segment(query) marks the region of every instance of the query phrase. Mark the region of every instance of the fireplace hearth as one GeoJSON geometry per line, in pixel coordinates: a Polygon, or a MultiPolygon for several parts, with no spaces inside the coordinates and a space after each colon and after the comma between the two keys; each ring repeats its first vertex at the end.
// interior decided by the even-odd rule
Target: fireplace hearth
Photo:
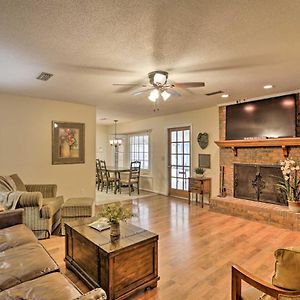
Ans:
{"type": "Polygon", "coordinates": [[[285,199],[278,190],[276,185],[283,180],[282,173],[279,165],[269,165],[247,164],[234,163],[234,197],[237,198],[251,200],[260,202],[271,203],[279,205],[287,205],[285,199]]]}

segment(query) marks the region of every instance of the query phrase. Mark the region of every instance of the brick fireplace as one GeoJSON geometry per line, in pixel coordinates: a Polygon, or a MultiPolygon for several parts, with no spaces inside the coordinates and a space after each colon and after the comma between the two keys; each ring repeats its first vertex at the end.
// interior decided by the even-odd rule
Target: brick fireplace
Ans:
{"type": "MultiPolygon", "coordinates": [[[[234,149],[230,148],[220,148],[220,165],[224,167],[224,186],[226,190],[226,194],[229,196],[234,196],[234,164],[246,164],[275,166],[279,166],[280,161],[284,159],[284,154],[285,154],[283,146],[279,146],[263,147],[242,147],[234,149]]],[[[220,140],[225,140],[226,118],[226,107],[219,107],[219,132],[220,140]]],[[[288,151],[289,153],[289,157],[295,160],[300,162],[300,146],[290,146],[288,151]]]]}
{"type": "MultiPolygon", "coordinates": [[[[269,141],[240,141],[240,143],[235,144],[225,140],[226,118],[226,107],[219,107],[219,130],[220,142],[216,142],[220,148],[220,166],[224,166],[224,186],[226,190],[226,197],[216,197],[211,199],[210,206],[210,210],[242,217],[252,220],[269,223],[283,227],[296,230],[300,230],[300,215],[289,211],[287,207],[282,205],[284,200],[278,195],[274,195],[276,182],[267,182],[267,186],[272,187],[268,193],[264,194],[256,190],[255,184],[257,179],[256,175],[266,172],[263,169],[262,173],[260,167],[274,168],[274,175],[281,175],[279,164],[286,156],[300,162],[300,138],[282,139],[276,139],[269,141]],[[248,182],[247,191],[243,189],[237,190],[237,166],[252,166],[254,169],[254,177],[247,179],[240,179],[242,181],[248,182]]],[[[300,126],[299,117],[299,94],[297,97],[297,122],[300,126]]],[[[300,128],[297,126],[297,136],[300,136],[300,128]]],[[[245,174],[245,170],[239,173],[245,174]]],[[[262,183],[266,186],[266,181],[262,183]]]]}

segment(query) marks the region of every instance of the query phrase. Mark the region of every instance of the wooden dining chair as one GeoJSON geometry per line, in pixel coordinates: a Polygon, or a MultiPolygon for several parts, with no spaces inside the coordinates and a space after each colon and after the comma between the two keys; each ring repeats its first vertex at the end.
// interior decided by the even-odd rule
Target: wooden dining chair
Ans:
{"type": "Polygon", "coordinates": [[[99,191],[100,186],[101,182],[100,167],[100,160],[98,159],[96,159],[96,180],[97,190],[99,191]]]}
{"type": "Polygon", "coordinates": [[[108,171],[106,167],[106,162],[104,160],[100,160],[100,174],[101,186],[101,190],[102,192],[105,185],[106,187],[106,193],[108,193],[108,189],[112,187],[114,182],[115,182],[115,178],[111,177],[109,172],[108,171]]]}
{"type": "MultiPolygon", "coordinates": [[[[139,161],[132,161],[130,165],[130,172],[126,174],[126,177],[121,178],[120,181],[120,186],[122,187],[124,186],[128,187],[129,191],[129,195],[131,195],[131,192],[134,191],[134,185],[136,185],[137,191],[139,195],[140,172],[141,166],[141,162],[139,161]]],[[[120,194],[121,192],[121,188],[120,189],[120,194]]]]}

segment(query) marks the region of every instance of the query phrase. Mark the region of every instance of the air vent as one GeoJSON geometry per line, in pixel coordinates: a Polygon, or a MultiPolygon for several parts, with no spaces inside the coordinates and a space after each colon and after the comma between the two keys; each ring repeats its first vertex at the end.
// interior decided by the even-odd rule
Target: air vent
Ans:
{"type": "Polygon", "coordinates": [[[44,81],[47,81],[54,75],[49,73],[43,72],[39,74],[36,78],[36,79],[44,81]]]}
{"type": "Polygon", "coordinates": [[[220,94],[224,93],[224,92],[220,90],[221,91],[210,92],[212,93],[208,93],[205,95],[210,96],[220,94]]]}

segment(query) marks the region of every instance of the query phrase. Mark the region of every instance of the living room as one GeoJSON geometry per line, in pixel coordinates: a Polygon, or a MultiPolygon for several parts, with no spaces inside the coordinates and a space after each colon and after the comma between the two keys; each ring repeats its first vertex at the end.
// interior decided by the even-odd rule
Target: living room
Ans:
{"type": "MultiPolygon", "coordinates": [[[[294,95],[294,115],[299,113],[299,80],[300,70],[298,66],[300,45],[297,28],[300,4],[297,0],[277,1],[129,1],[33,1],[5,0],[0,2],[0,59],[1,63],[0,80],[0,155],[1,177],[17,173],[25,184],[55,184],[64,204],[70,199],[84,198],[97,199],[97,194],[107,195],[105,191],[97,191],[95,183],[95,159],[101,159],[111,166],[128,167],[132,159],[129,140],[131,136],[148,135],[147,168],[141,169],[140,190],[151,194],[146,197],[137,197],[136,189],[131,198],[137,214],[126,223],[158,234],[158,263],[157,286],[152,282],[122,295],[118,299],[229,299],[231,291],[231,266],[237,264],[269,283],[274,267],[274,251],[280,248],[299,246],[300,217],[290,212],[287,206],[245,200],[237,205],[234,188],[234,168],[235,164],[278,165],[286,158],[293,159],[299,164],[298,119],[294,120],[294,134],[281,134],[290,140],[271,145],[274,140],[257,135],[256,146],[248,145],[254,140],[245,140],[238,144],[220,143],[226,141],[226,106],[249,103],[261,103],[266,99],[294,95]],[[84,124],[83,162],[55,163],[54,128],[60,123],[84,124]],[[186,156],[189,163],[177,169],[177,175],[172,176],[172,142],[171,138],[172,130],[187,130],[189,135],[186,156]],[[204,207],[195,202],[195,194],[190,204],[187,200],[189,177],[210,180],[209,192],[204,195],[204,207]],[[198,177],[193,170],[203,166],[199,161],[207,157],[204,177],[198,177]],[[109,141],[115,138],[123,140],[117,154],[109,141]],[[36,80],[42,72],[49,74],[48,81],[36,80]]],[[[55,260],[61,272],[84,293],[93,288],[65,264],[65,237],[60,235],[58,229],[48,238],[42,237],[39,241],[55,260]]],[[[110,299],[111,291],[104,290],[110,299]]],[[[122,189],[122,197],[129,189],[122,189]]]]}

